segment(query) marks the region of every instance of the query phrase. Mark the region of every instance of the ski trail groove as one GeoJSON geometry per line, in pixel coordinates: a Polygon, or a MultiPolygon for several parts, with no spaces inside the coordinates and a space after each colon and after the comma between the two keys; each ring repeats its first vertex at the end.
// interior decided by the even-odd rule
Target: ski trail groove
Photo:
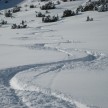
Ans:
{"type": "MultiPolygon", "coordinates": [[[[35,102],[39,104],[39,108],[44,108],[45,106],[53,108],[53,107],[57,107],[61,106],[63,108],[67,108],[68,105],[68,108],[77,108],[76,104],[68,99],[69,98],[66,98],[59,93],[57,95],[57,93],[42,89],[37,87],[38,90],[36,91],[30,91],[26,89],[22,90],[16,90],[13,88],[11,88],[10,81],[14,76],[20,72],[21,72],[38,67],[41,68],[44,66],[52,66],[50,65],[54,66],[52,67],[47,70],[40,73],[33,77],[36,78],[42,75],[46,74],[50,72],[54,72],[58,70],[63,68],[65,65],[73,63],[77,64],[77,62],[82,62],[82,63],[86,62],[90,62],[98,59],[101,55],[99,56],[93,54],[86,50],[87,56],[79,58],[73,59],[63,60],[55,62],[39,64],[34,64],[19,66],[9,68],[0,70],[0,91],[2,91],[2,94],[0,94],[0,97],[2,108],[9,107],[14,107],[18,106],[20,108],[20,107],[23,108],[31,107],[29,108],[36,108],[30,106],[36,106],[36,104],[34,105],[32,105],[34,101],[35,102]],[[35,93],[35,96],[41,97],[41,98],[37,99],[37,97],[31,98],[35,93]],[[49,100],[48,106],[47,104],[46,106],[47,102],[46,98],[49,98],[49,100]],[[28,100],[24,97],[27,97],[28,95],[29,92],[29,96],[30,96],[28,100]],[[41,106],[40,101],[44,101],[45,101],[41,106]],[[56,105],[52,102],[54,101],[55,101],[56,105]],[[42,98],[45,100],[43,100],[40,99],[42,98]],[[65,104],[62,103],[66,102],[65,103],[65,104]],[[52,103],[52,106],[51,104],[52,103]]],[[[55,49],[57,50],[64,53],[68,54],[72,54],[60,49],[55,49]]],[[[85,108],[87,108],[86,106],[85,108]]]]}
{"type": "Polygon", "coordinates": [[[52,71],[54,71],[60,69],[65,65],[62,64],[60,65],[59,65],[48,70],[39,74],[33,77],[35,78],[40,76],[44,74],[46,74],[52,71]]]}

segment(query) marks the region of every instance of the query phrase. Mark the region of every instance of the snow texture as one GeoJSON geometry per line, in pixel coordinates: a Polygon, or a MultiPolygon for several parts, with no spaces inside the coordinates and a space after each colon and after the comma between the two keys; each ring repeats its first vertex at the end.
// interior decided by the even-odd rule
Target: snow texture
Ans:
{"type": "MultiPolygon", "coordinates": [[[[42,23],[41,18],[36,17],[36,11],[39,12],[45,13],[45,10],[40,10],[40,6],[47,2],[41,2],[37,0],[11,0],[7,3],[4,2],[4,0],[0,0],[0,23],[3,19],[7,21],[6,25],[0,25],[0,108],[102,108],[108,108],[108,103],[107,105],[108,97],[108,71],[108,29],[108,12],[101,12],[93,11],[81,12],[75,16],[65,18],[61,18],[62,14],[65,9],[69,9],[74,10],[82,4],[85,4],[86,0],[78,0],[69,2],[62,2],[62,0],[60,5],[56,5],[56,9],[48,10],[50,13],[50,15],[56,15],[60,16],[59,21],[51,23],[42,23]],[[3,16],[7,8],[11,9],[17,5],[22,7],[20,12],[14,13],[12,18],[3,16]],[[27,28],[23,29],[11,29],[12,23],[20,24],[22,20],[26,21],[27,28]],[[86,20],[87,16],[93,17],[94,21],[87,22],[86,20]],[[28,8],[32,4],[36,5],[36,8],[28,8]]],[[[57,3],[57,0],[51,0],[55,3],[57,3]]]]}

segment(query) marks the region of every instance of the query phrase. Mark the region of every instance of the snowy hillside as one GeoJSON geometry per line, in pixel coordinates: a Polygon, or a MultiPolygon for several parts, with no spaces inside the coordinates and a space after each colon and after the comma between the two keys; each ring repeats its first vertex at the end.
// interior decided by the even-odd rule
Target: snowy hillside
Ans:
{"type": "Polygon", "coordinates": [[[102,2],[97,0],[95,1],[79,0],[63,2],[63,0],[51,0],[52,2],[47,1],[35,0],[0,0],[0,108],[108,108],[108,48],[108,3],[103,1],[102,2]],[[45,7],[47,5],[50,7],[45,7]]]}

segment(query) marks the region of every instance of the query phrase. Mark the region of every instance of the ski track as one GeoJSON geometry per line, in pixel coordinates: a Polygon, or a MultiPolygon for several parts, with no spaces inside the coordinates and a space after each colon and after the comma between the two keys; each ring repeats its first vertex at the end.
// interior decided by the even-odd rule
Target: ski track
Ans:
{"type": "MultiPolygon", "coordinates": [[[[25,108],[29,107],[32,108],[36,108],[37,105],[38,107],[39,108],[88,108],[87,106],[77,102],[73,101],[73,99],[65,96],[64,94],[56,92],[53,92],[49,89],[42,89],[42,88],[37,86],[36,90],[32,91],[28,89],[25,88],[20,90],[21,89],[17,89],[17,90],[11,87],[10,80],[15,77],[14,76],[20,72],[23,72],[32,69],[38,68],[42,68],[45,66],[50,68],[48,70],[41,72],[35,76],[34,75],[34,79],[35,79],[45,74],[47,74],[51,72],[56,72],[55,76],[52,78],[49,85],[51,86],[51,83],[52,85],[54,79],[59,71],[65,68],[69,68],[71,69],[77,66],[77,67],[82,65],[90,67],[98,68],[99,65],[101,65],[101,63],[96,65],[95,64],[97,60],[100,61],[104,58],[104,54],[87,50],[76,49],[72,49],[72,51],[83,53],[87,54],[86,55],[86,56],[79,58],[74,58],[74,56],[73,54],[64,49],[60,48],[59,47],[59,45],[64,43],[66,44],[70,43],[74,43],[76,41],[71,42],[67,40],[59,40],[59,42],[53,43],[43,43],[31,45],[27,45],[23,46],[22,44],[22,47],[26,47],[31,49],[48,50],[52,50],[66,54],[68,57],[71,56],[73,57],[68,59],[55,62],[40,64],[33,64],[20,66],[8,68],[6,69],[0,70],[0,92],[1,90],[0,98],[0,102],[1,108],[25,108]],[[58,47],[51,47],[49,46],[52,44],[56,44],[56,46],[58,45],[58,47]],[[51,66],[53,66],[53,67],[49,67],[51,66]]],[[[55,30],[49,30],[45,29],[44,31],[41,26],[37,28],[41,31],[30,33],[34,35],[37,33],[52,32],[55,30]]],[[[14,45],[0,44],[2,45],[11,46],[16,46],[14,45]]],[[[27,36],[26,40],[28,38],[27,36]]],[[[33,80],[32,78],[31,82],[33,80]]],[[[16,45],[19,46],[21,45],[16,45]]],[[[47,26],[49,26],[48,24],[47,26]]],[[[29,85],[29,82],[28,83],[29,85]]]]}
{"type": "MultiPolygon", "coordinates": [[[[87,65],[92,67],[94,64],[92,66],[92,62],[96,62],[96,60],[100,59],[101,62],[101,56],[103,59],[104,55],[104,54],[91,51],[87,50],[75,49],[71,49],[71,50],[76,52],[85,53],[86,55],[86,56],[79,58],[74,58],[74,56],[74,55],[67,50],[65,49],[59,48],[60,43],[61,44],[66,44],[71,43],[71,42],[67,40],[63,40],[55,43],[44,43],[29,45],[17,45],[19,47],[26,47],[28,48],[38,50],[36,49],[43,50],[51,50],[64,53],[65,54],[69,57],[73,57],[73,58],[70,58],[55,62],[40,64],[33,64],[20,66],[8,68],[6,69],[0,70],[0,90],[1,92],[0,96],[0,100],[2,108],[8,108],[6,107],[13,108],[17,108],[15,107],[22,108],[26,108],[28,107],[32,108],[36,108],[37,105],[38,107],[39,108],[79,108],[88,108],[87,106],[77,102],[73,101],[73,99],[65,96],[64,94],[56,92],[54,92],[49,89],[44,89],[40,87],[37,86],[34,91],[32,91],[26,88],[19,90],[21,89],[15,89],[10,86],[12,86],[10,82],[11,79],[15,77],[14,76],[20,72],[24,72],[31,69],[39,68],[38,70],[41,68],[46,67],[47,70],[43,71],[39,73],[35,76],[28,82],[27,82],[28,84],[32,82],[34,78],[35,79],[36,79],[41,76],[48,73],[53,72],[55,73],[54,77],[52,78],[49,84],[49,88],[52,84],[54,79],[60,71],[61,70],[66,68],[71,69],[77,66],[77,67],[83,65],[87,66],[87,65]],[[50,47],[51,44],[56,44],[57,47],[50,47]]],[[[16,46],[16,45],[0,44],[0,45],[11,46],[16,46]]]]}
{"type": "MultiPolygon", "coordinates": [[[[54,72],[58,70],[59,73],[59,69],[62,69],[65,65],[65,67],[72,64],[73,63],[77,64],[81,62],[82,63],[90,62],[94,61],[98,59],[97,56],[91,55],[93,54],[89,51],[85,51],[88,55],[82,58],[72,59],[59,61],[50,63],[40,64],[34,64],[21,66],[9,68],[1,70],[0,71],[0,91],[3,91],[0,97],[2,108],[10,107],[12,108],[16,108],[16,105],[19,108],[26,108],[27,106],[31,108],[35,106],[34,104],[38,104],[38,108],[44,108],[42,107],[51,108],[55,107],[70,108],[74,108],[78,107],[67,98],[66,99],[59,94],[58,95],[55,93],[47,93],[47,94],[45,93],[49,91],[47,90],[44,91],[46,92],[42,92],[45,90],[41,90],[39,87],[40,90],[38,91],[34,91],[30,92],[28,89],[27,92],[25,88],[25,90],[14,90],[10,85],[10,81],[17,73],[21,72],[38,67],[39,68],[41,68],[45,66],[54,66],[52,67],[51,67],[47,70],[36,75],[36,76],[33,77],[36,78],[42,75],[46,74],[50,72],[54,72]],[[29,97],[27,100],[26,97],[29,97]],[[33,97],[34,95],[34,98],[30,98],[33,97]],[[38,95],[38,99],[37,97],[38,95]]],[[[63,50],[58,49],[56,50],[64,53],[69,54],[69,53],[63,50]]],[[[52,81],[54,80],[53,78],[52,81]]]]}
{"type": "MultiPolygon", "coordinates": [[[[32,64],[34,65],[17,66],[19,67],[9,68],[4,70],[0,70],[0,75],[1,73],[0,78],[1,82],[0,82],[1,84],[0,85],[4,85],[0,87],[0,90],[2,90],[4,94],[4,96],[2,93],[2,97],[1,95],[0,100],[4,100],[2,101],[1,102],[1,106],[2,104],[6,106],[2,106],[2,108],[9,107],[13,107],[13,108],[17,106],[18,108],[20,107],[22,108],[27,106],[23,105],[21,101],[16,94],[15,91],[14,89],[10,88],[9,81],[15,74],[21,71],[23,71],[27,70],[31,68],[33,68],[37,66],[42,66],[40,65],[36,65],[32,64]],[[15,105],[15,106],[12,105],[16,104],[15,105]],[[8,100],[5,100],[6,99],[8,100]]],[[[24,97],[28,96],[28,93],[30,93],[29,97],[30,96],[31,97],[27,99],[29,99],[29,102],[23,99],[23,103],[24,101],[28,107],[32,108],[32,105],[31,104],[35,103],[35,104],[37,103],[38,104],[38,108],[47,107],[45,108],[52,107],[50,108],[61,106],[63,108],[76,108],[76,106],[75,105],[70,103],[71,102],[66,102],[63,100],[59,99],[54,96],[46,94],[39,92],[40,93],[36,92],[32,92],[32,93],[29,91],[26,92],[25,90],[23,91],[19,91],[21,92],[16,91],[18,92],[17,94],[19,93],[23,94],[23,98],[24,97]],[[35,100],[34,98],[30,98],[34,96],[35,94],[35,100]],[[32,102],[29,104],[27,103],[32,102]],[[46,100],[45,101],[45,102],[42,101],[46,100]],[[38,95],[38,99],[37,97],[38,95]],[[21,93],[22,92],[24,93],[21,93]]],[[[45,73],[46,72],[42,73],[36,76],[37,78],[40,75],[45,74],[45,73]]],[[[56,69],[52,69],[52,71],[54,70],[56,69]]],[[[20,96],[19,94],[20,98],[22,95],[20,96]]],[[[50,69],[49,71],[51,71],[50,69]]]]}

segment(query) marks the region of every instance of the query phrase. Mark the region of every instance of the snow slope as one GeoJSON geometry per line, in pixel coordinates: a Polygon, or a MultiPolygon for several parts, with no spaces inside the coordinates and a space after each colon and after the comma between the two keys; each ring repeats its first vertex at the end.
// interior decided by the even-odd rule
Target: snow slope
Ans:
{"type": "MultiPolygon", "coordinates": [[[[0,26],[0,108],[36,108],[95,108],[99,107],[106,108],[108,107],[107,103],[108,99],[108,78],[107,80],[108,72],[108,46],[107,48],[108,40],[108,30],[107,32],[108,24],[108,12],[100,13],[95,11],[80,13],[79,15],[71,17],[61,19],[57,22],[51,23],[42,23],[41,18],[35,18],[36,14],[35,11],[40,11],[39,6],[39,2],[36,0],[31,1],[29,0],[25,0],[24,2],[20,3],[20,1],[14,0],[14,3],[10,0],[9,7],[16,5],[18,1],[22,7],[21,12],[15,13],[12,18],[8,18],[4,17],[5,6],[4,8],[1,0],[0,3],[1,9],[0,19],[7,20],[8,24],[0,26]],[[26,20],[26,24],[29,26],[25,29],[11,29],[11,25],[14,23],[19,24],[22,20],[26,20]],[[29,7],[25,7],[25,4],[33,4],[37,5],[37,8],[31,9],[29,7]],[[90,22],[86,22],[86,17],[89,16],[94,18],[94,21],[90,22]],[[10,6],[11,2],[14,4],[10,6]]],[[[57,5],[57,9],[53,10],[50,10],[51,14],[57,15],[61,16],[63,11],[66,9],[71,9],[73,10],[83,3],[85,3],[85,0],[80,0],[78,1],[69,2],[65,3],[61,2],[61,4],[57,5]]],[[[44,3],[43,1],[40,5],[44,3]]],[[[46,11],[41,11],[44,13],[46,11]]]]}

